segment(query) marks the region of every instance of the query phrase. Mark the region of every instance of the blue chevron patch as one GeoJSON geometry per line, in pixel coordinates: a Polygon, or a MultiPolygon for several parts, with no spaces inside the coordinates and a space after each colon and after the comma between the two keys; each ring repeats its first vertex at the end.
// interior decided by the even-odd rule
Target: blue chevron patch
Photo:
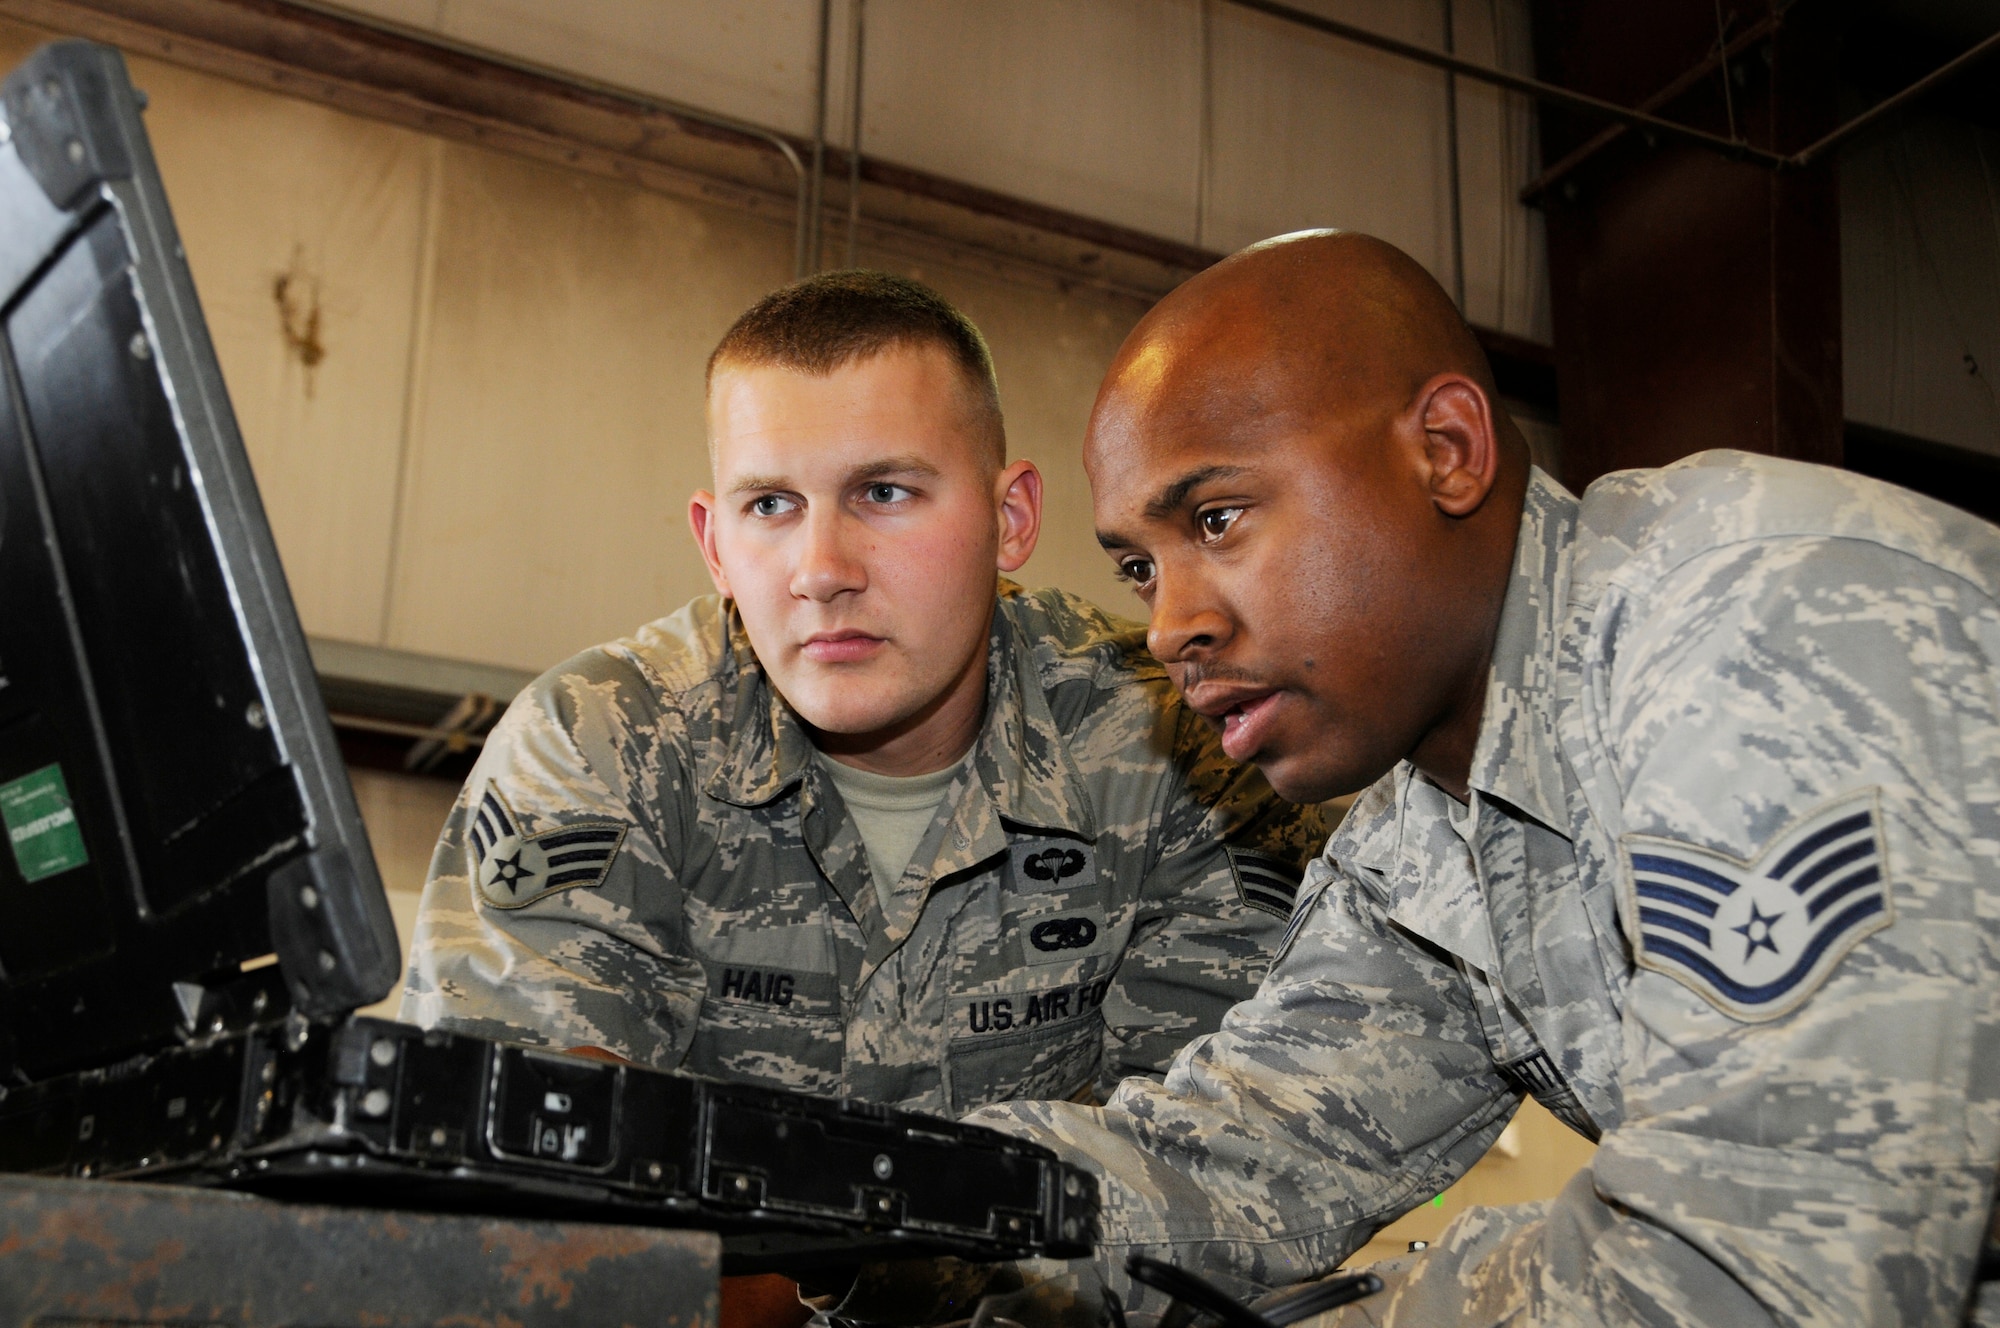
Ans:
{"type": "Polygon", "coordinates": [[[1619,845],[1638,923],[1638,965],[1678,979],[1729,1016],[1749,1023],[1777,1019],[1801,1006],[1859,941],[1893,923],[1894,913],[1876,793],[1871,789],[1832,804],[1785,828],[1750,862],[1674,841],[1628,834],[1619,845]]]}

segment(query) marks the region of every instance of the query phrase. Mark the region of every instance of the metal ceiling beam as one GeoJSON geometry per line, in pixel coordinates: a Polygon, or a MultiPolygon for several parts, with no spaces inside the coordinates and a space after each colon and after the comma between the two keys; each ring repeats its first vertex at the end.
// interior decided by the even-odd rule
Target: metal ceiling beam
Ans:
{"type": "Polygon", "coordinates": [[[282,3],[362,28],[370,29],[534,78],[562,83],[648,116],[663,116],[752,139],[776,151],[788,163],[795,180],[795,269],[804,277],[809,224],[817,201],[817,180],[790,141],[783,135],[758,124],[710,111],[692,104],[644,94],[578,74],[457,42],[438,30],[407,25],[374,14],[360,15],[327,0],[278,0],[282,3]]]}
{"type": "Polygon", "coordinates": [[[2000,47],[2000,32],[1996,32],[1949,62],[1832,131],[1794,156],[1791,161],[1795,166],[1807,165],[1872,124],[1959,74],[2000,47]]]}
{"type": "Polygon", "coordinates": [[[1736,160],[1749,161],[1775,169],[1790,163],[1786,156],[1708,132],[1637,109],[1434,50],[1271,0],[1226,0],[1230,4],[1332,36],[1580,112],[1601,116],[1661,138],[1688,143],[1736,160]]]}
{"type": "MultiPolygon", "coordinates": [[[[1803,169],[1870,125],[1963,72],[2000,47],[2000,31],[1993,34],[1964,53],[1796,153],[1782,154],[1736,139],[1710,133],[1651,113],[1401,40],[1272,0],[1225,0],[1229,4],[1360,45],[1529,96],[1556,106],[1608,118],[1627,129],[1709,150],[1728,159],[1753,163],[1775,171],[1803,169]]],[[[1556,169],[1527,187],[1538,194],[1549,186],[1556,169]]],[[[1597,150],[1587,143],[1575,156],[1597,150]]],[[[1748,44],[1748,32],[1731,45],[1748,44]]],[[[1657,104],[1669,98],[1665,94],[1648,104],[1657,104]]],[[[1575,165],[1557,164],[1565,173],[1575,165]]],[[[1706,74],[1711,64],[1696,67],[1706,74]]]]}
{"type": "MultiPolygon", "coordinates": [[[[1648,112],[1658,111],[1764,39],[1774,33],[1790,4],[1784,4],[1744,30],[1726,44],[1681,74],[1639,105],[1639,109],[1648,112]]],[[[1630,131],[1625,125],[1615,124],[1605,128],[1550,166],[1520,191],[1520,200],[1533,206],[1540,197],[1588,160],[1630,131]]]]}

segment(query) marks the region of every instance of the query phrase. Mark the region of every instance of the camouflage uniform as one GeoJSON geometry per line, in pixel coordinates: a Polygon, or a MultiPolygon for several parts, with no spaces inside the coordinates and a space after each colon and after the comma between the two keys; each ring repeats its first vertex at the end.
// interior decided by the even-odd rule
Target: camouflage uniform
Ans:
{"type": "Polygon", "coordinates": [[[1103,1109],[1016,1103],[975,1118],[1049,1142],[1101,1172],[1107,1200],[1105,1268],[1137,1247],[1228,1278],[1278,1285],[1329,1272],[1387,1222],[1449,1186],[1488,1149],[1527,1093],[1600,1145],[1593,1163],[1551,1202],[1467,1211],[1378,1298],[1320,1321],[1421,1326],[1512,1324],[1939,1324],[1966,1318],[2000,1150],[2000,531],[1935,503],[1843,472],[1732,453],[1708,453],[1665,469],[1607,476],[1580,501],[1534,475],[1494,652],[1466,810],[1405,764],[1364,793],[1307,877],[1279,959],[1258,995],[1178,1057],[1163,1082],[1128,1081],[1103,1109]]]}
{"type": "Polygon", "coordinates": [[[1064,594],[1002,585],[990,640],[987,718],[964,775],[952,785],[903,879],[878,891],[855,823],[817,762],[802,723],[770,686],[731,607],[713,597],[554,669],[525,691],[495,730],[444,830],[423,899],[402,1011],[406,1020],[558,1047],[597,1045],[649,1066],[950,1113],[1017,1096],[1105,1095],[1125,1074],[1162,1072],[1176,1050],[1253,990],[1265,971],[1303,868],[1327,833],[1319,810],[1281,803],[1255,771],[1225,761],[1209,725],[1182,705],[1136,629],[1064,594]]]}

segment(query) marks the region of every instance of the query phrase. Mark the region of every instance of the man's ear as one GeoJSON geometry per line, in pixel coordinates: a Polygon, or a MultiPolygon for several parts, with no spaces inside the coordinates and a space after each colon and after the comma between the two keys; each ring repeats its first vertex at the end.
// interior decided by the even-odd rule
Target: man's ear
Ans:
{"type": "Polygon", "coordinates": [[[719,594],[727,599],[731,593],[716,548],[717,520],[717,499],[707,491],[697,491],[690,499],[688,514],[690,528],[712,580],[719,594]]]}
{"type": "Polygon", "coordinates": [[[1441,513],[1456,518],[1471,516],[1483,504],[1499,476],[1500,450],[1489,400],[1483,390],[1469,378],[1456,373],[1440,375],[1425,385],[1418,396],[1421,425],[1424,431],[1431,498],[1441,513]]]}
{"type": "Polygon", "coordinates": [[[1019,569],[1031,556],[1038,540],[1042,507],[1042,477],[1033,462],[1023,459],[1011,463],[996,477],[994,490],[999,530],[998,569],[1005,574],[1019,569]]]}

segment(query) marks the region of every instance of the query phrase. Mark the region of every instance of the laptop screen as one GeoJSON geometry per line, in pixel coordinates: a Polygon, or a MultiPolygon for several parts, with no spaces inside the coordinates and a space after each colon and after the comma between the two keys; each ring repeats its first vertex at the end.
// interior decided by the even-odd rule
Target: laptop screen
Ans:
{"type": "Polygon", "coordinates": [[[0,1072],[16,1080],[108,1061],[297,1003],[318,1014],[381,997],[396,973],[395,935],[374,869],[121,59],[110,48],[67,41],[43,48],[0,88],[0,622],[0,815],[9,836],[0,864],[0,1072]],[[277,949],[283,985],[254,965],[277,949]]]}

